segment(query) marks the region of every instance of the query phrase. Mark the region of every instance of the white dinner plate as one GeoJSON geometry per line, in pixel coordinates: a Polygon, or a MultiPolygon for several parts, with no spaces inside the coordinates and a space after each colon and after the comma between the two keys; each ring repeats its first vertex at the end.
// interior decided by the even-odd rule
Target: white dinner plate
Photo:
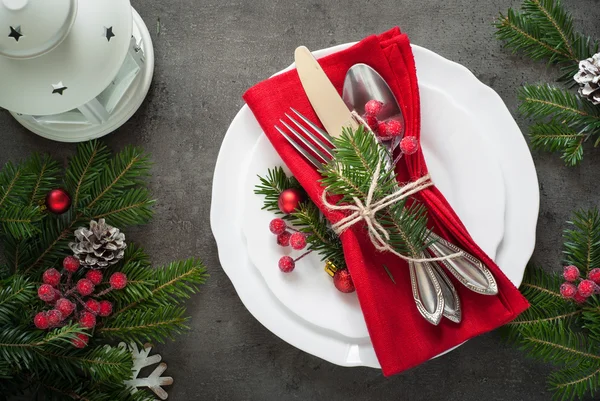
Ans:
{"type": "MultiPolygon", "coordinates": [[[[256,142],[256,137],[229,130],[225,136],[218,158],[213,181],[213,195],[211,211],[211,227],[216,240],[222,265],[247,309],[266,327],[275,334],[295,347],[333,363],[345,366],[379,366],[370,341],[364,339],[359,341],[350,339],[300,319],[279,301],[269,289],[261,274],[253,267],[245,250],[245,243],[241,230],[243,208],[240,204],[246,184],[244,174],[240,174],[248,165],[248,151],[256,142]]],[[[535,234],[539,205],[538,183],[532,159],[523,136],[500,97],[491,89],[483,84],[467,69],[419,46],[413,45],[419,79],[422,84],[427,83],[448,95],[473,117],[480,130],[481,137],[491,144],[502,169],[506,191],[505,234],[495,259],[510,280],[516,285],[520,284],[526,264],[530,257],[535,243],[535,234]]],[[[251,111],[245,105],[235,118],[232,125],[249,120],[247,131],[260,131],[257,121],[250,119],[251,111]]],[[[347,44],[317,52],[318,57],[346,48],[352,44],[347,44]]]]}
{"type": "MultiPolygon", "coordinates": [[[[488,145],[480,136],[471,116],[444,93],[426,84],[421,84],[420,91],[423,114],[421,143],[432,180],[445,196],[480,247],[493,259],[504,234],[504,221],[505,199],[503,178],[499,164],[488,145]]],[[[336,332],[346,337],[356,339],[368,338],[368,331],[355,293],[345,294],[335,290],[331,279],[323,270],[324,264],[315,252],[303,259],[292,273],[284,274],[277,267],[279,258],[285,254],[297,257],[303,252],[280,247],[276,242],[276,238],[268,229],[269,222],[275,217],[273,212],[262,210],[264,196],[254,194],[254,188],[258,181],[257,175],[265,176],[268,169],[285,165],[264,134],[249,132],[247,121],[240,120],[237,124],[230,126],[230,130],[238,130],[259,138],[251,154],[245,174],[245,196],[242,202],[243,216],[242,228],[251,262],[261,273],[269,288],[280,301],[299,317],[319,327],[336,332]]]]}

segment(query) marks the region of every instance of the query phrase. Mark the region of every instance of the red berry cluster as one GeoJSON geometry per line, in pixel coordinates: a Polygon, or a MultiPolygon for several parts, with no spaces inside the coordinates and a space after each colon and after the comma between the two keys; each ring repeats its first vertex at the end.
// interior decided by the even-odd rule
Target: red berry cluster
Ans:
{"type": "MultiPolygon", "coordinates": [[[[378,118],[379,113],[383,110],[384,104],[380,101],[372,99],[365,104],[365,113],[363,117],[364,120],[372,131],[381,139],[386,141],[403,135],[403,126],[401,121],[391,119],[384,121],[380,121],[378,118]]],[[[418,149],[419,145],[415,137],[409,136],[411,137],[404,137],[400,142],[400,148],[403,153],[407,155],[413,155],[418,149]]]]}
{"type": "Polygon", "coordinates": [[[565,278],[566,282],[561,285],[560,290],[561,295],[565,298],[573,299],[576,303],[583,303],[592,295],[600,293],[600,268],[595,268],[589,271],[587,279],[581,279],[579,270],[575,265],[572,265],[564,267],[563,276],[565,278]]]}
{"type": "MultiPolygon", "coordinates": [[[[307,242],[306,240],[307,234],[296,230],[288,225],[282,218],[275,218],[270,222],[269,227],[270,231],[277,236],[277,244],[283,247],[291,246],[295,250],[301,250],[307,247],[307,242]]],[[[309,251],[295,259],[289,256],[284,256],[280,259],[278,264],[281,271],[287,273],[293,271],[295,267],[295,262],[299,260],[312,251],[309,251]]]]}
{"type": "MultiPolygon", "coordinates": [[[[102,284],[103,274],[100,270],[88,270],[84,277],[75,282],[72,275],[79,270],[80,264],[79,260],[71,255],[63,260],[63,273],[53,268],[46,270],[41,278],[43,282],[38,289],[38,297],[53,308],[49,310],[37,313],[33,320],[34,325],[39,329],[43,330],[61,326],[66,324],[68,320],[73,320],[79,323],[84,328],[91,329],[95,327],[97,317],[108,317],[112,312],[113,306],[110,301],[97,299],[114,290],[124,289],[127,284],[127,278],[125,274],[120,272],[113,273],[109,279],[109,287],[94,294],[96,287],[102,284]],[[67,276],[65,282],[61,283],[63,277],[67,276]]],[[[84,334],[78,334],[76,339],[71,342],[76,348],[82,348],[86,346],[88,341],[88,336],[84,334]]]]}

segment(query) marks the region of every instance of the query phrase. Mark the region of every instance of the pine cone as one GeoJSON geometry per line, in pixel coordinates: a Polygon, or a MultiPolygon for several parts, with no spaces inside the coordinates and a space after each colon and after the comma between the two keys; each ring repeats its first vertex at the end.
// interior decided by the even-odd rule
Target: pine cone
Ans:
{"type": "Polygon", "coordinates": [[[75,257],[79,259],[83,266],[93,269],[101,269],[116,263],[123,258],[125,250],[127,246],[125,242],[125,234],[121,233],[119,229],[106,224],[104,219],[99,219],[98,222],[91,220],[89,229],[85,227],[78,228],[74,233],[76,238],[76,242],[71,242],[69,246],[73,252],[75,257]]]}
{"type": "Polygon", "coordinates": [[[600,52],[590,58],[580,61],[579,66],[579,72],[574,75],[574,80],[580,84],[579,93],[581,96],[586,98],[595,105],[600,104],[600,52]]]}

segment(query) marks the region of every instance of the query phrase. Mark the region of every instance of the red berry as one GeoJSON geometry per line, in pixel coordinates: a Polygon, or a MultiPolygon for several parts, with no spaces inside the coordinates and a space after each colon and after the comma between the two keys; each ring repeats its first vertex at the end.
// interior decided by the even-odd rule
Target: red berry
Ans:
{"type": "Polygon", "coordinates": [[[291,235],[289,232],[285,231],[277,236],[277,241],[278,245],[283,246],[289,246],[290,244],[290,239],[291,235]]]}
{"type": "Polygon", "coordinates": [[[53,327],[59,325],[64,319],[63,315],[60,311],[56,309],[53,309],[49,311],[48,310],[47,315],[48,321],[50,326],[53,327]]]}
{"type": "Polygon", "coordinates": [[[280,270],[285,273],[288,273],[294,270],[295,266],[295,262],[294,259],[289,256],[284,256],[280,258],[278,265],[280,270]]]}
{"type": "Polygon", "coordinates": [[[65,318],[71,314],[74,310],[75,306],[72,302],[65,298],[61,298],[56,302],[55,307],[56,309],[61,312],[61,313],[65,318]]]}
{"type": "Polygon", "coordinates": [[[50,268],[43,273],[43,275],[42,279],[45,284],[48,284],[54,287],[56,287],[60,282],[61,278],[61,274],[56,269],[52,268],[50,268]]]}
{"type": "Polygon", "coordinates": [[[93,328],[96,324],[96,318],[94,314],[93,314],[89,312],[85,311],[80,314],[79,321],[80,325],[85,328],[93,328]]]}
{"type": "Polygon", "coordinates": [[[351,293],[355,291],[355,288],[350,274],[347,269],[342,269],[344,270],[339,270],[334,273],[333,281],[336,288],[340,291],[344,293],[351,293]]]}
{"type": "Polygon", "coordinates": [[[83,296],[85,296],[89,295],[94,291],[95,287],[93,283],[90,280],[86,279],[80,279],[77,283],[76,287],[78,292],[83,296]]]}
{"type": "Polygon", "coordinates": [[[35,315],[33,322],[36,327],[37,328],[43,330],[48,328],[49,326],[49,322],[45,312],[40,312],[35,315]]]}
{"type": "Polygon", "coordinates": [[[578,292],[581,296],[586,298],[594,294],[595,288],[596,290],[596,285],[593,281],[589,280],[585,279],[587,280],[582,280],[579,284],[577,288],[578,292]]]}
{"type": "Polygon", "coordinates": [[[383,103],[380,101],[373,99],[368,101],[365,105],[365,113],[368,115],[375,116],[380,113],[383,107],[383,103]]]}
{"type": "Polygon", "coordinates": [[[409,137],[404,137],[400,142],[400,148],[402,152],[406,155],[412,155],[418,150],[419,146],[418,142],[415,137],[411,136],[407,136],[409,137]]]}
{"type": "Polygon", "coordinates": [[[386,131],[388,136],[393,136],[391,137],[400,136],[402,133],[402,123],[396,120],[390,120],[386,122],[386,131]]]}
{"type": "Polygon", "coordinates": [[[104,300],[100,301],[99,310],[99,315],[103,317],[109,316],[112,313],[113,307],[112,303],[108,301],[104,300]]]}
{"type": "Polygon", "coordinates": [[[49,284],[42,284],[38,289],[38,297],[42,300],[48,302],[54,301],[56,292],[54,288],[49,284]]]}
{"type": "Polygon", "coordinates": [[[71,341],[74,347],[79,348],[83,348],[88,344],[89,338],[88,336],[84,334],[79,333],[75,336],[77,336],[77,338],[75,338],[71,341]]]}
{"type": "Polygon", "coordinates": [[[600,268],[593,268],[588,274],[588,278],[597,284],[600,284],[600,268]]]}
{"type": "Polygon", "coordinates": [[[296,232],[291,235],[290,240],[290,244],[293,249],[298,250],[304,249],[306,246],[306,235],[300,232],[296,232]]]}
{"type": "Polygon", "coordinates": [[[98,285],[102,282],[103,276],[102,272],[99,270],[89,270],[86,274],[86,278],[91,281],[94,285],[98,285]]]}
{"type": "Polygon", "coordinates": [[[573,299],[576,303],[581,304],[586,302],[587,301],[587,297],[582,296],[578,291],[574,296],[573,299]]]}
{"type": "Polygon", "coordinates": [[[565,298],[573,298],[577,292],[577,287],[573,284],[569,282],[566,282],[561,285],[560,290],[561,295],[565,298]]]}
{"type": "Polygon", "coordinates": [[[119,290],[124,288],[127,284],[127,278],[125,274],[121,272],[117,272],[112,274],[109,281],[112,288],[119,290]]]}
{"type": "Polygon", "coordinates": [[[387,124],[384,122],[378,122],[377,127],[377,132],[378,136],[384,139],[390,138],[389,137],[387,130],[387,124]]]}
{"type": "Polygon", "coordinates": [[[68,271],[72,273],[76,272],[78,269],[80,265],[80,261],[76,258],[73,256],[67,256],[63,261],[63,267],[68,271]]]}
{"type": "Polygon", "coordinates": [[[364,120],[368,126],[371,130],[376,130],[378,127],[378,119],[374,116],[365,114],[364,119],[364,120]]]}
{"type": "Polygon", "coordinates": [[[287,227],[287,225],[283,219],[279,218],[275,218],[270,222],[269,227],[270,231],[275,235],[279,235],[286,231],[287,227]]]}
{"type": "Polygon", "coordinates": [[[564,267],[563,276],[567,281],[573,282],[577,280],[580,276],[580,272],[578,268],[573,265],[568,266],[564,267]]]}
{"type": "Polygon", "coordinates": [[[89,309],[92,313],[97,314],[99,313],[100,309],[100,302],[94,299],[88,299],[85,304],[86,304],[87,309],[89,309]]]}

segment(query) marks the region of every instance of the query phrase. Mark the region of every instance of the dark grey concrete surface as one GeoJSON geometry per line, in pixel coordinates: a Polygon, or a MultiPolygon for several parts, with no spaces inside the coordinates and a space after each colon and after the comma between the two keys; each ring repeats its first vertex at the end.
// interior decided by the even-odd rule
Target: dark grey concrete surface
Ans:
{"type": "MultiPolygon", "coordinates": [[[[148,226],[127,232],[129,238],[146,246],[157,264],[190,256],[201,256],[212,276],[200,293],[188,302],[192,330],[173,342],[158,347],[176,383],[169,389],[171,400],[333,400],[550,400],[544,380],[553,367],[526,359],[522,353],[502,343],[497,333],[480,336],[447,355],[390,379],[383,378],[379,371],[365,368],[341,368],[295,349],[269,332],[247,312],[220,266],[209,223],[213,169],[221,142],[229,123],[243,103],[240,95],[250,86],[291,63],[294,47],[303,43],[313,50],[355,40],[397,25],[410,34],[411,40],[469,68],[477,77],[500,94],[525,132],[528,122],[516,115],[516,88],[523,83],[552,80],[557,71],[508,53],[494,38],[491,24],[498,13],[521,1],[427,0],[298,1],[238,0],[132,0],[149,27],[155,44],[156,62],[155,80],[145,103],[131,121],[105,139],[116,150],[127,144],[141,145],[153,155],[154,164],[151,188],[158,201],[155,220],[148,226]],[[160,35],[156,29],[158,17],[161,23],[160,35]]],[[[600,177],[598,166],[600,152],[588,147],[582,167],[567,169],[556,155],[534,152],[541,188],[541,209],[534,260],[548,269],[560,268],[561,230],[572,209],[598,204],[596,187],[600,177]]],[[[22,158],[34,151],[48,152],[58,157],[69,156],[76,147],[44,140],[20,127],[5,111],[0,114],[0,163],[22,158]]],[[[564,0],[580,26],[592,36],[600,37],[599,0],[564,0]]]]}

